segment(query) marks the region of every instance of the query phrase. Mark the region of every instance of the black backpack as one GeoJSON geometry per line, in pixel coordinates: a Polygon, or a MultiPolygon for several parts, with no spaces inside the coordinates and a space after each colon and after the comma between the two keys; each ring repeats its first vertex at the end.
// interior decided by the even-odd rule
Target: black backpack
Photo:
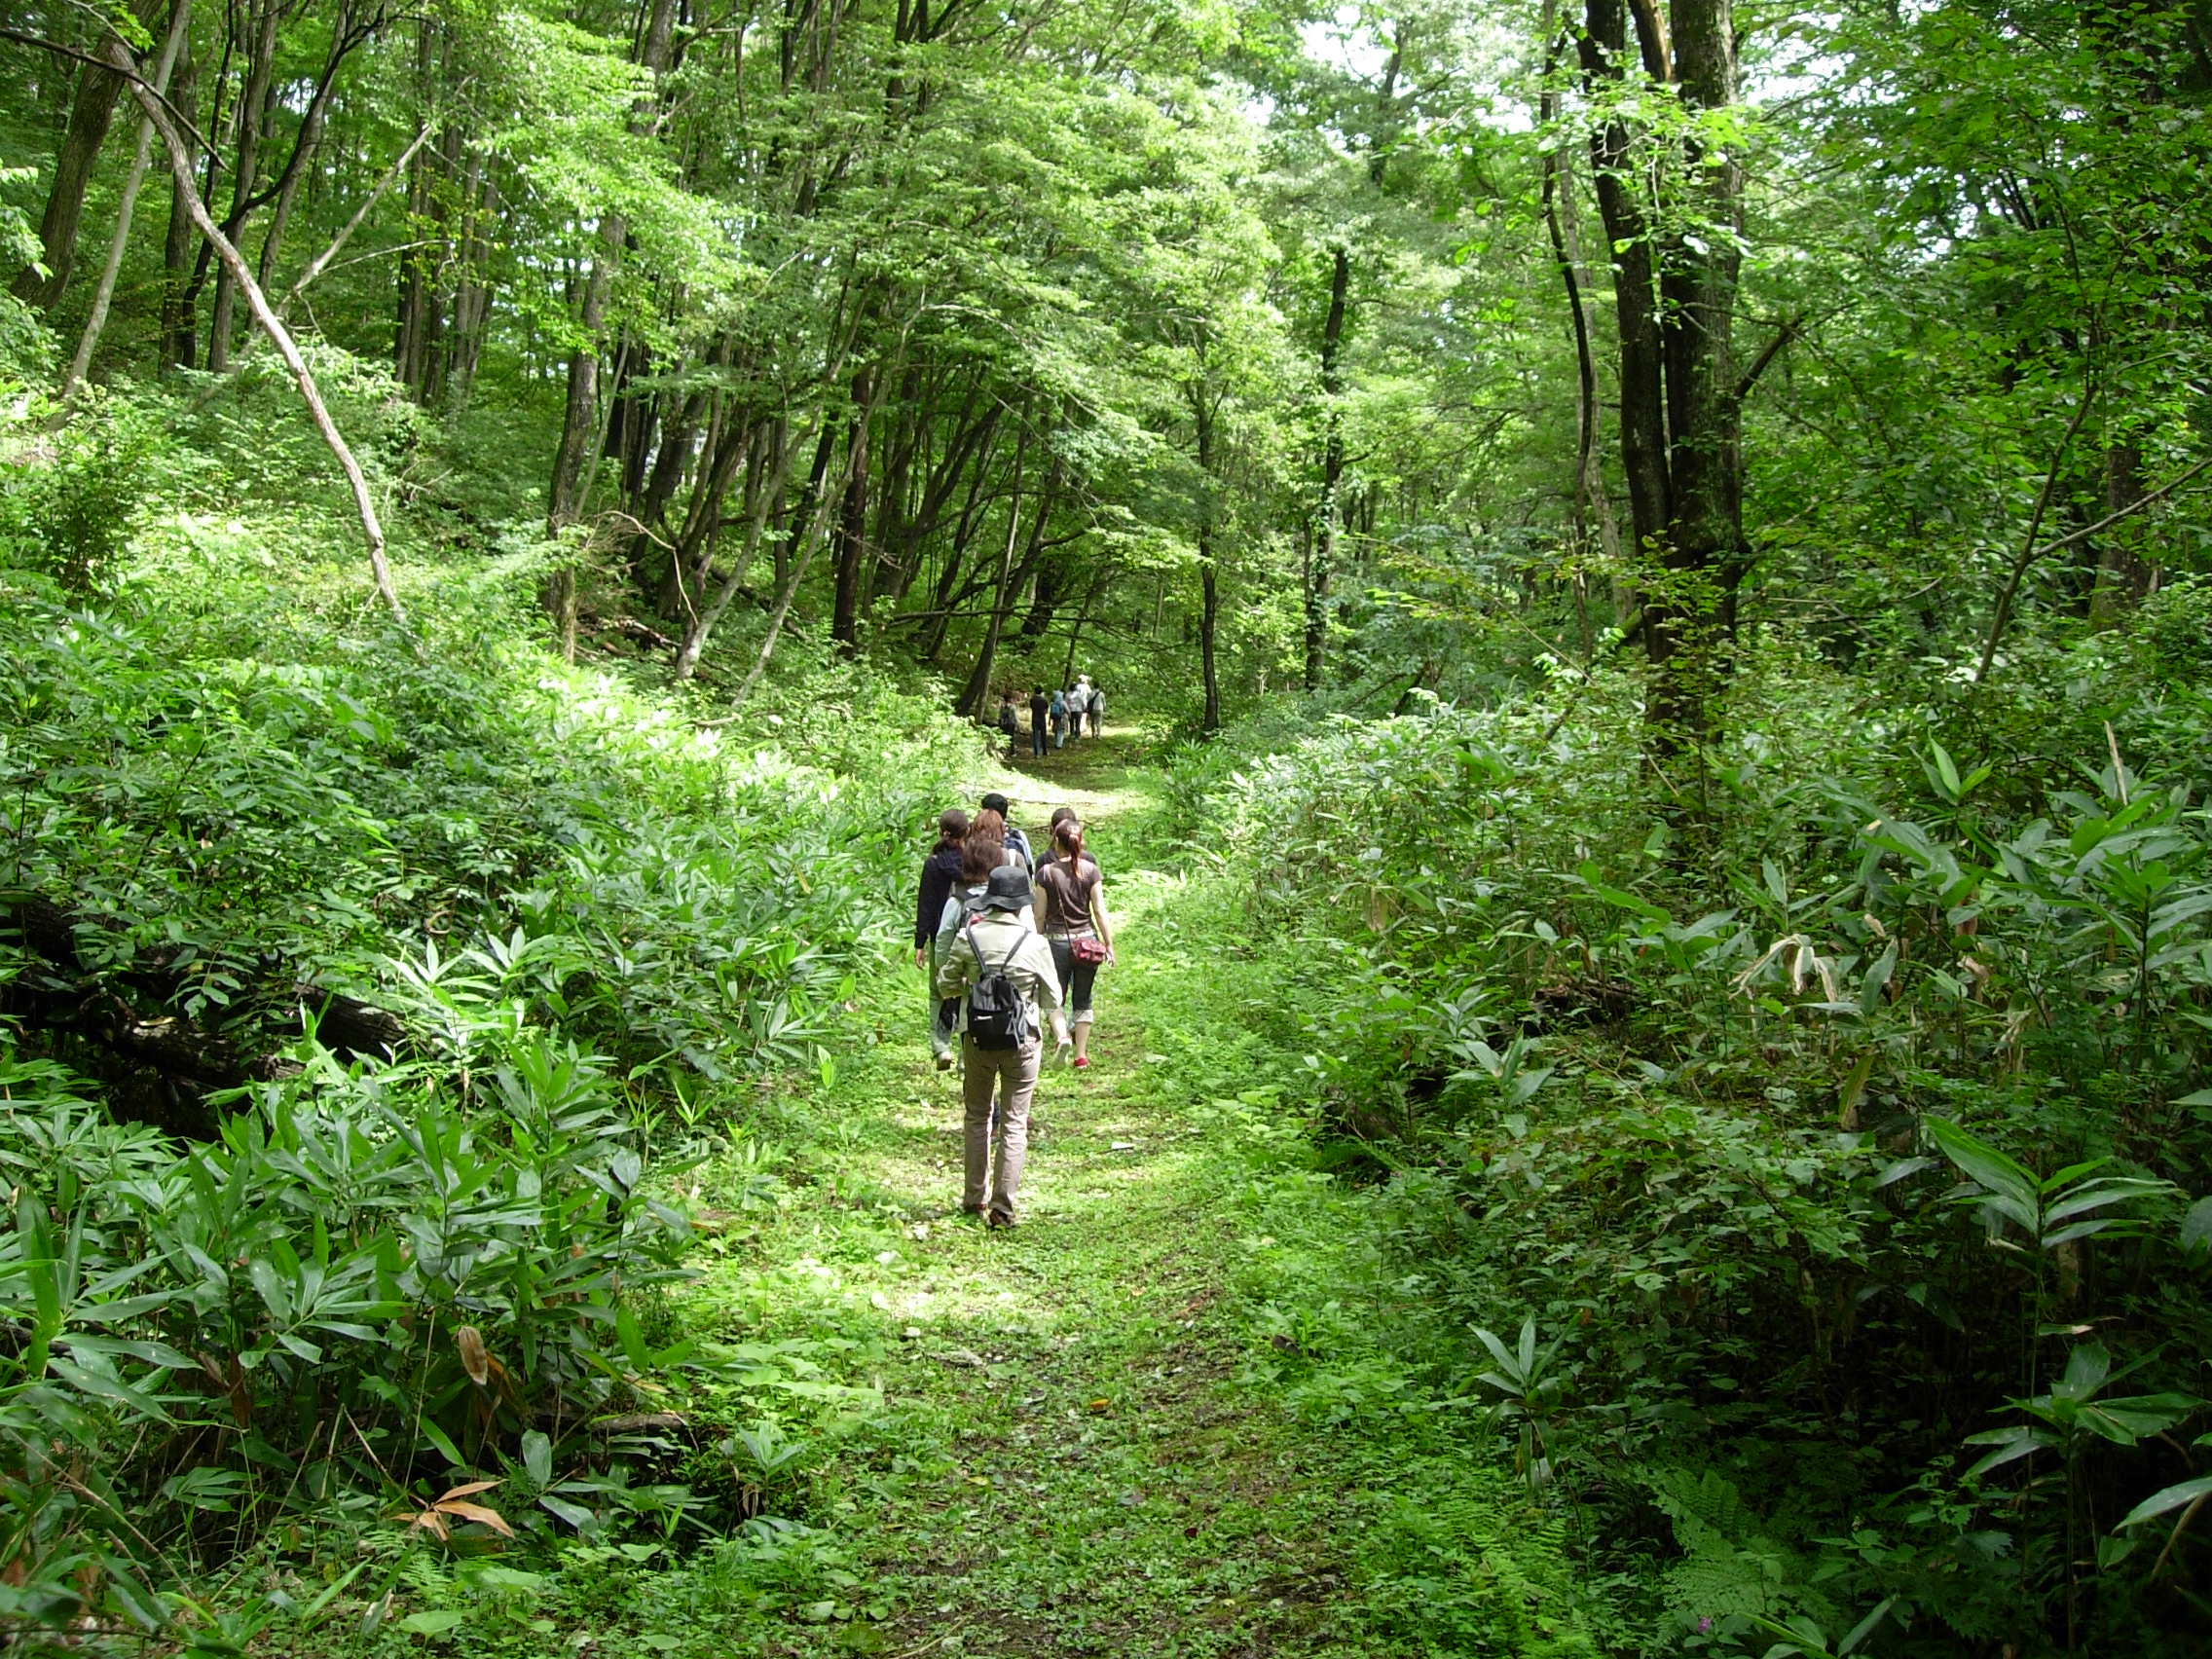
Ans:
{"type": "Polygon", "coordinates": [[[996,968],[988,963],[972,929],[966,934],[982,974],[968,995],[968,1034],[979,1050],[1002,1051],[1020,1049],[1036,1036],[1026,1001],[1005,972],[1023,941],[1017,937],[1004,959],[996,968]]]}

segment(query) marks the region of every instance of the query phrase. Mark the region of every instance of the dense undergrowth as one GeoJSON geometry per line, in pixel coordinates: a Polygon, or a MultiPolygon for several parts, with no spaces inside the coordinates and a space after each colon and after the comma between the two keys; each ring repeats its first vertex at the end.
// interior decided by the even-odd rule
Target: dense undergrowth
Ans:
{"type": "MultiPolygon", "coordinates": [[[[18,1636],[162,1629],[213,1652],[340,1598],[401,1644],[454,1627],[461,1615],[407,1608],[426,1539],[461,1561],[518,1534],[520,1554],[477,1563],[495,1602],[563,1553],[674,1552],[707,1536],[774,1545],[762,1493],[789,1480],[794,1448],[772,1419],[807,1361],[680,1331],[667,1297],[693,1273],[694,1219],[774,1190],[776,1077],[833,1066],[822,1045],[905,900],[909,838],[981,751],[929,700],[804,651],[734,719],[629,679],[617,656],[573,668],[532,642],[533,551],[509,538],[449,544],[435,498],[396,520],[416,638],[362,613],[338,518],[291,422],[256,423],[252,376],[215,400],[125,396],[53,433],[30,399],[14,405],[0,515],[0,1144],[14,1223],[0,1246],[0,1623],[18,1636]]],[[[392,488],[423,462],[387,432],[392,488]]]]}
{"type": "Polygon", "coordinates": [[[2205,1357],[2212,1349],[2212,1125],[2204,1076],[2212,830],[2203,800],[2204,701],[2176,658],[2201,652],[2206,594],[2187,584],[2163,594],[2131,631],[2039,654],[1982,689],[1932,673],[1882,693],[1770,660],[1741,683],[1702,846],[1672,839],[1642,807],[1629,685],[1583,685],[1574,714],[1518,706],[1311,726],[1284,715],[1178,758],[1174,809],[1226,938],[1250,937],[1238,1004],[1308,1074],[1280,1095],[1285,1124],[1314,1136],[1328,1210],[1287,1205],[1262,1274],[1262,1379],[1310,1417],[1425,1456],[1500,1458],[1571,1545],[1620,1647],[1726,1653],[2192,1652],[2204,1620],[2205,1357]]]}

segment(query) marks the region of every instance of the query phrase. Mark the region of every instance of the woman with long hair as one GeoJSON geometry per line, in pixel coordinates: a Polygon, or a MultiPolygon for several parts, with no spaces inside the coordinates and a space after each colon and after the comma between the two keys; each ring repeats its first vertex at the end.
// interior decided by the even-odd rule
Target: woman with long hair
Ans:
{"type": "Polygon", "coordinates": [[[1026,862],[1012,850],[1007,819],[1002,811],[985,806],[977,813],[971,823],[966,839],[972,841],[987,841],[996,845],[1000,864],[1021,864],[1026,870],[1026,862]]]}
{"type": "MultiPolygon", "coordinates": [[[[967,813],[952,807],[941,813],[938,822],[939,838],[925,862],[918,888],[913,939],[916,964],[934,978],[937,965],[933,953],[940,914],[961,873],[963,847],[972,828],[967,813]]],[[[952,1038],[958,1012],[957,1000],[933,999],[931,1044],[940,1070],[950,1070],[953,1063],[952,1038]]]]}
{"type": "Polygon", "coordinates": [[[1037,923],[1050,944],[1062,991],[1070,1010],[1073,1066],[1084,1070],[1090,1065],[1088,1050],[1093,1016],[1092,994],[1098,968],[1115,960],[1111,922],[1106,909],[1100,866],[1086,851],[1084,826],[1072,816],[1055,823],[1052,831],[1053,856],[1037,870],[1037,923]]]}

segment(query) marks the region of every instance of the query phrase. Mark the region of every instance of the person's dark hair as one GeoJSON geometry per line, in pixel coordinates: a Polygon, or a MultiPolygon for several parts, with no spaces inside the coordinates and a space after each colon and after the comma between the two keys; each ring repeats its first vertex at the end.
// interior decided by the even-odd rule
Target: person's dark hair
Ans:
{"type": "Polygon", "coordinates": [[[1003,844],[1006,839],[1007,823],[1004,815],[996,809],[985,807],[976,817],[969,826],[968,838],[986,838],[1003,844]]]}
{"type": "Polygon", "coordinates": [[[1067,818],[1058,820],[1052,827],[1053,842],[1060,855],[1067,863],[1072,874],[1080,874],[1080,865],[1084,855],[1084,827],[1072,813],[1067,818]]]}
{"type": "Polygon", "coordinates": [[[979,804],[980,810],[996,812],[1005,817],[1010,813],[1010,803],[1008,798],[1003,793],[993,792],[982,795],[979,804]]]}
{"type": "Polygon", "coordinates": [[[991,872],[1004,862],[1004,844],[1002,840],[979,833],[972,833],[961,847],[961,880],[965,883],[980,883],[987,880],[991,872]]]}
{"type": "Polygon", "coordinates": [[[940,813],[938,824],[940,844],[958,843],[966,838],[971,827],[968,816],[963,809],[949,808],[940,813]]]}
{"type": "Polygon", "coordinates": [[[1055,831],[1061,824],[1077,817],[1076,809],[1063,805],[1054,809],[1050,820],[1050,828],[1055,831]]]}

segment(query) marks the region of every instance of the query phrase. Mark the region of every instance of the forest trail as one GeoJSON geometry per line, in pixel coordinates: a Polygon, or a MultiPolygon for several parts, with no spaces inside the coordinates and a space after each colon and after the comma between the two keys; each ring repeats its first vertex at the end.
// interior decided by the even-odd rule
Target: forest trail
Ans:
{"type": "Polygon", "coordinates": [[[1049,759],[1014,816],[1036,835],[1053,804],[1072,804],[1097,827],[1121,958],[1100,979],[1094,1070],[1046,1069],[1017,1231],[989,1235],[956,1213],[961,1148],[958,1077],[935,1074],[924,1038],[923,990],[910,969],[871,1000],[879,1042],[846,1060],[830,1092],[845,1113],[835,1189],[786,1212],[759,1256],[811,1275],[819,1310],[866,1341],[890,1431],[880,1446],[838,1457],[837,1531],[858,1544],[852,1618],[840,1604],[812,1643],[795,1640],[788,1653],[1218,1656],[1386,1651],[1341,1630],[1343,1565],[1331,1555],[1349,1483],[1329,1473],[1326,1451],[1236,1382],[1240,1340],[1230,1312],[1237,1238],[1206,1130],[1194,1123],[1162,1057],[1147,1050],[1147,1021],[1172,1006],[1187,960],[1160,947],[1175,880],[1117,862],[1114,824],[1148,798],[1148,779],[1127,758],[1131,738],[1113,734],[1049,759]]]}

